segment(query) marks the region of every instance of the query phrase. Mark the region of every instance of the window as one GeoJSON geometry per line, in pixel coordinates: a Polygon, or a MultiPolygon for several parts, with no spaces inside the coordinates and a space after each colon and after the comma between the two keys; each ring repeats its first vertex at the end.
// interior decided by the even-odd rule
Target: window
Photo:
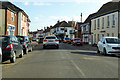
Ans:
{"type": "Polygon", "coordinates": [[[109,33],[107,33],[108,38],[109,37],[109,33]]]}
{"type": "Polygon", "coordinates": [[[97,37],[97,38],[99,42],[99,33],[97,37]]]}
{"type": "Polygon", "coordinates": [[[13,13],[13,12],[11,12],[11,22],[13,22],[13,16],[14,18],[13,13]]]}
{"type": "Polygon", "coordinates": [[[96,34],[94,34],[94,43],[96,43],[96,34]]]}
{"type": "Polygon", "coordinates": [[[110,25],[110,18],[111,17],[107,16],[107,25],[108,29],[110,25]]]}
{"type": "Polygon", "coordinates": [[[94,22],[94,30],[96,30],[96,19],[94,22]]]}
{"type": "Polygon", "coordinates": [[[112,18],[113,21],[112,22],[113,28],[115,25],[115,15],[112,16],[113,20],[112,18]]]}
{"type": "Polygon", "coordinates": [[[64,30],[64,28],[61,28],[61,30],[64,30]]]}
{"type": "Polygon", "coordinates": [[[67,32],[67,29],[64,31],[67,32]]]}
{"type": "Polygon", "coordinates": [[[102,29],[104,29],[104,16],[102,19],[102,29]]]}
{"type": "Polygon", "coordinates": [[[97,22],[97,27],[99,30],[100,26],[100,19],[98,19],[97,22]]]}
{"type": "Polygon", "coordinates": [[[114,33],[112,33],[112,37],[114,37],[114,33]]]}

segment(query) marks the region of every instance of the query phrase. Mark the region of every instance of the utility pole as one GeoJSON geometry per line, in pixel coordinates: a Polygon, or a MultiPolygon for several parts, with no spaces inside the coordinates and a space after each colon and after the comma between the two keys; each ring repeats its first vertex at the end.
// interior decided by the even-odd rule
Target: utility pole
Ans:
{"type": "Polygon", "coordinates": [[[82,24],[82,12],[80,16],[81,16],[81,21],[80,21],[82,24]]]}

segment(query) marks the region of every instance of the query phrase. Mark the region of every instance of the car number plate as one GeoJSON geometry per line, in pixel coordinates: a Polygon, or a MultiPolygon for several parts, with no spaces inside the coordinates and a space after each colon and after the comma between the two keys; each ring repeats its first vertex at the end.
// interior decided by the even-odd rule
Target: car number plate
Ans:
{"type": "Polygon", "coordinates": [[[54,41],[50,41],[48,42],[52,42],[54,41]]]}
{"type": "Polygon", "coordinates": [[[81,43],[76,43],[79,44],[81,43]]]}

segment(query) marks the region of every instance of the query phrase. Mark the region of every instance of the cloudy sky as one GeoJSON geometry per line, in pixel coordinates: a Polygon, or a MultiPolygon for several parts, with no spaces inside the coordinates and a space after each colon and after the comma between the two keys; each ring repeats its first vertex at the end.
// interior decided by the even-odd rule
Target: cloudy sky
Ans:
{"type": "Polygon", "coordinates": [[[63,20],[68,21],[72,21],[72,20],[76,21],[80,21],[80,15],[82,12],[83,16],[83,22],[88,16],[88,15],[93,13],[97,11],[101,6],[107,2],[112,1],[110,0],[10,0],[11,2],[22,9],[28,14],[31,21],[30,26],[30,31],[34,31],[38,29],[43,29],[45,27],[56,24],[56,23],[58,20],[63,21],[63,20]]]}

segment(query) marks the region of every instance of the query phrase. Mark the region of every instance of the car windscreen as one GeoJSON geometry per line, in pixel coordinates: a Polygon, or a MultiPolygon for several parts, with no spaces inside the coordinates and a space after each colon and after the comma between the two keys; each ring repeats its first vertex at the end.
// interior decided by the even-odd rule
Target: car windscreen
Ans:
{"type": "Polygon", "coordinates": [[[46,39],[56,39],[56,37],[46,37],[46,39]]]}
{"type": "Polygon", "coordinates": [[[74,39],[74,41],[80,41],[82,39],[74,39]]]}
{"type": "Polygon", "coordinates": [[[0,42],[5,43],[9,42],[9,37],[0,37],[0,42]]]}
{"type": "Polygon", "coordinates": [[[120,44],[120,39],[114,38],[106,38],[106,42],[109,43],[116,44],[120,44]]]}
{"type": "Polygon", "coordinates": [[[70,38],[65,38],[65,40],[70,40],[70,38]]]}
{"type": "Polygon", "coordinates": [[[23,42],[25,41],[24,38],[25,37],[17,37],[18,39],[18,41],[23,42]]]}

